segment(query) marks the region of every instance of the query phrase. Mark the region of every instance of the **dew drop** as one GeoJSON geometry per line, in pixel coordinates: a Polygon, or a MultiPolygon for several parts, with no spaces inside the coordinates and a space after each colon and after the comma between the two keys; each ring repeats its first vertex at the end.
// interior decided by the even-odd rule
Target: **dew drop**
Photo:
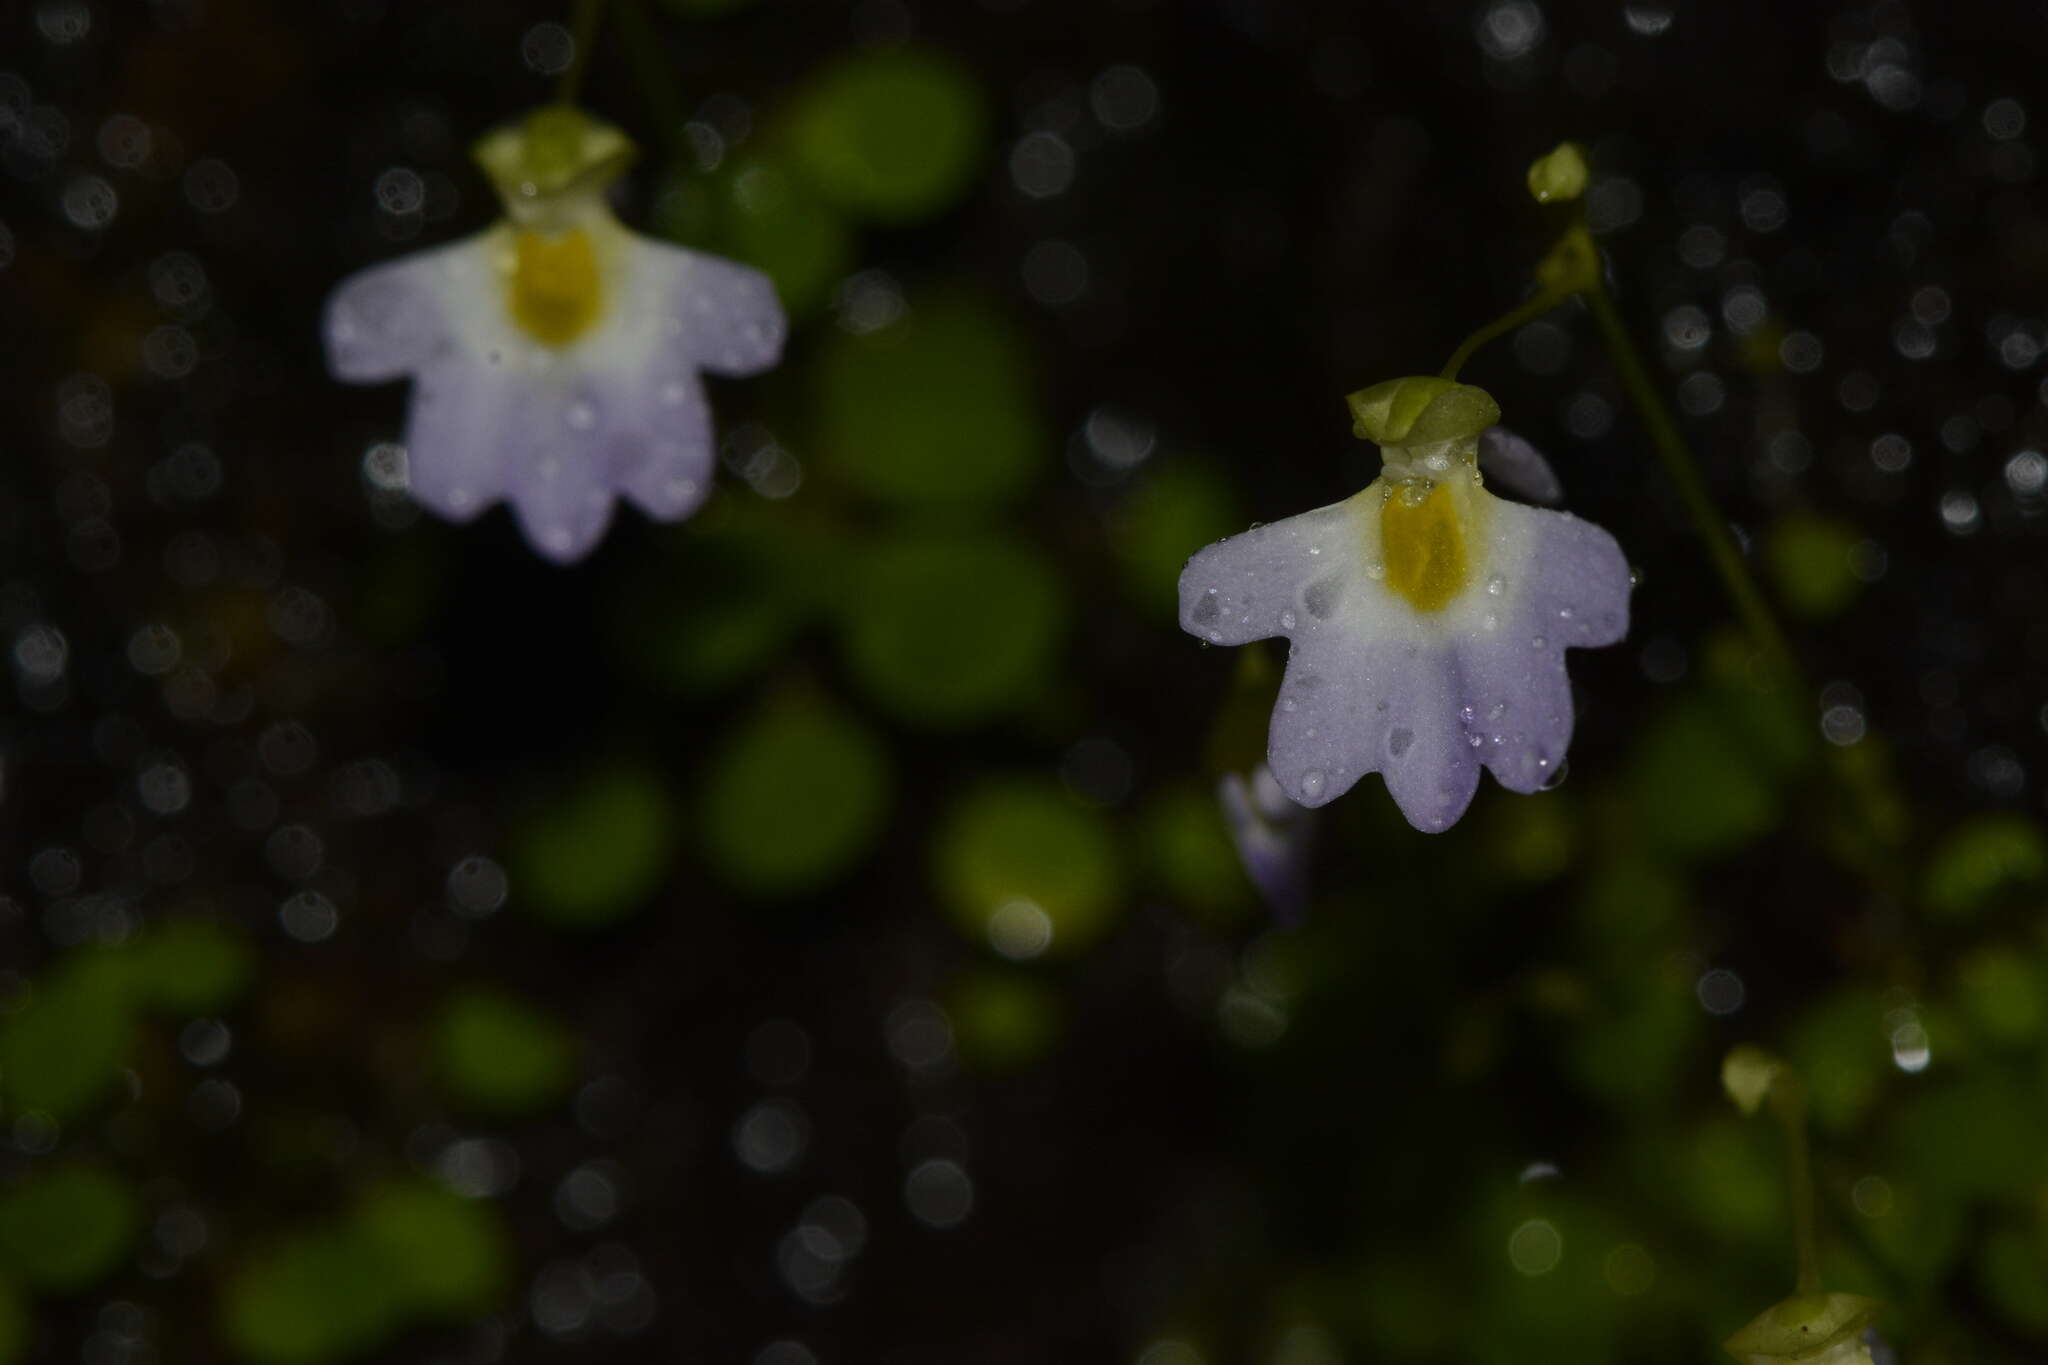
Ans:
{"type": "Polygon", "coordinates": [[[1500,622],[1497,614],[1490,612],[1483,617],[1483,626],[1486,631],[1491,632],[1498,629],[1500,622]]]}
{"type": "Polygon", "coordinates": [[[1342,592],[1343,582],[1340,578],[1331,577],[1310,584],[1303,594],[1303,605],[1310,614],[1318,619],[1327,620],[1332,616],[1342,592]]]}
{"type": "Polygon", "coordinates": [[[1545,648],[1547,644],[1547,640],[1545,636],[1539,634],[1533,637],[1531,643],[1533,649],[1541,649],[1545,648]]]}
{"type": "Polygon", "coordinates": [[[1459,713],[1461,721],[1469,726],[1476,718],[1477,712],[1475,707],[1469,704],[1461,708],[1459,713]]]}
{"type": "Polygon", "coordinates": [[[1213,644],[1221,644],[1223,641],[1223,636],[1221,632],[1216,630],[1211,630],[1208,634],[1208,640],[1213,644]]]}
{"type": "Polygon", "coordinates": [[[1190,619],[1197,624],[1207,624],[1216,620],[1220,613],[1220,603],[1217,590],[1211,587],[1190,611],[1190,619]]]}
{"type": "Polygon", "coordinates": [[[1508,703],[1504,700],[1496,702],[1488,711],[1488,719],[1497,721],[1503,717],[1508,709],[1508,703]]]}
{"type": "Polygon", "coordinates": [[[1400,758],[1411,748],[1414,738],[1414,732],[1406,727],[1397,727],[1390,731],[1387,740],[1387,749],[1390,757],[1400,758]]]}
{"type": "MultiPolygon", "coordinates": [[[[1553,770],[1549,772],[1540,785],[1542,790],[1549,790],[1555,788],[1564,782],[1568,773],[1568,763],[1564,761],[1559,761],[1553,770]]],[[[1551,761],[1543,757],[1539,761],[1539,768],[1548,766],[1551,761]]]]}
{"type": "Polygon", "coordinates": [[[1318,800],[1326,790],[1327,780],[1323,771],[1319,769],[1311,769],[1304,772],[1300,780],[1300,790],[1304,799],[1310,801],[1318,800]]]}
{"type": "Polygon", "coordinates": [[[1483,742],[1481,736],[1476,734],[1469,735],[1469,743],[1471,747],[1476,748],[1481,747],[1483,742]]]}
{"type": "Polygon", "coordinates": [[[1574,609],[1567,605],[1559,608],[1557,613],[1560,619],[1570,621],[1574,616],[1574,609]]]}
{"type": "Polygon", "coordinates": [[[1506,587],[1506,578],[1502,575],[1496,574],[1489,577],[1486,583],[1486,589],[1489,594],[1497,597],[1504,594],[1506,587]]]}
{"type": "Polygon", "coordinates": [[[1279,619],[1279,623],[1282,629],[1290,631],[1296,627],[1297,619],[1293,610],[1283,611],[1279,619]]]}

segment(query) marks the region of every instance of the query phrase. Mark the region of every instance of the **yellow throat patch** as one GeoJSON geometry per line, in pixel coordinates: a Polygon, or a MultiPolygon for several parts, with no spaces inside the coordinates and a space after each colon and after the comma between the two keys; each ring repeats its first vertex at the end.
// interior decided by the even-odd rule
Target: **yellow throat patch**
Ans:
{"type": "Polygon", "coordinates": [[[1460,594],[1470,574],[1470,558],[1461,502],[1449,487],[1431,483],[1425,496],[1411,502],[1409,488],[1395,488],[1380,506],[1380,525],[1386,584],[1420,611],[1431,612],[1441,609],[1460,594]]]}
{"type": "Polygon", "coordinates": [[[548,346],[561,347],[573,342],[593,325],[603,310],[603,286],[596,254],[588,233],[579,227],[551,237],[526,228],[514,231],[514,255],[508,287],[508,305],[515,323],[531,337],[548,346]]]}

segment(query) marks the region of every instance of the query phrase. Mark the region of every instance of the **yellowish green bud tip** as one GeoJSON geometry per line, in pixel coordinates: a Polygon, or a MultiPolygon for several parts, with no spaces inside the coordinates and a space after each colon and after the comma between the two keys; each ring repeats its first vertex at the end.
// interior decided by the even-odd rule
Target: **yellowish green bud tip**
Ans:
{"type": "Polygon", "coordinates": [[[1797,1295],[1769,1307],[1724,1342],[1724,1350],[1745,1365],[1856,1365],[1872,1359],[1860,1337],[1880,1303],[1862,1295],[1836,1293],[1797,1295]]]}
{"type": "Polygon", "coordinates": [[[1476,437],[1500,420],[1498,404],[1482,389],[1443,378],[1419,376],[1387,381],[1347,396],[1356,435],[1384,446],[1421,445],[1476,437]]]}
{"type": "Polygon", "coordinates": [[[1724,1060],[1721,1073],[1722,1084],[1729,1097],[1745,1115],[1754,1115],[1767,1097],[1773,1084],[1784,1071],[1783,1063],[1761,1049],[1748,1045],[1741,1045],[1731,1050],[1724,1060]]]}
{"type": "Polygon", "coordinates": [[[1539,203],[1557,203],[1575,201],[1584,193],[1590,175],[1583,150],[1578,144],[1567,141],[1531,164],[1527,178],[1529,191],[1539,203]]]}

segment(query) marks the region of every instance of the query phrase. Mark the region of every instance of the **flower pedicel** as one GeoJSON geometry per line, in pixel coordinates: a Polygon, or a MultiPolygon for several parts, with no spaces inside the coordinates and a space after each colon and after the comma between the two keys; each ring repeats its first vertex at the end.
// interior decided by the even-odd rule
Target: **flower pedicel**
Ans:
{"type": "Polygon", "coordinates": [[[610,211],[605,192],[635,155],[625,135],[568,106],[549,106],[482,139],[475,154],[505,202],[507,218],[473,237],[359,272],[340,284],[328,303],[325,332],[330,368],[344,381],[381,382],[409,375],[416,380],[404,436],[412,496],[439,516],[467,522],[497,500],[507,500],[535,551],[561,564],[581,558],[602,538],[619,495],[658,521],[689,516],[709,492],[714,461],[711,416],[696,372],[744,377],[775,365],[787,327],[769,278],[730,261],[653,241],[624,229],[610,211]]]}

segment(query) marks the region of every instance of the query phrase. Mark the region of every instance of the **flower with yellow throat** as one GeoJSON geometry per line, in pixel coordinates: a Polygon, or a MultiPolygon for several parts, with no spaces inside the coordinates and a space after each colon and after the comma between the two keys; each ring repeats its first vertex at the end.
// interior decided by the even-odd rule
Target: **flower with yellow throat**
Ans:
{"type": "Polygon", "coordinates": [[[1567,513],[1505,501],[1488,492],[1481,474],[1482,447],[1520,470],[1524,484],[1548,478],[1533,450],[1496,429],[1499,408],[1483,390],[1439,378],[1387,381],[1350,397],[1356,432],[1380,444],[1385,465],[1374,483],[1345,501],[1230,537],[1196,553],[1179,579],[1183,628],[1209,643],[1235,645],[1275,636],[1288,636],[1291,650],[1269,730],[1268,766],[1286,796],[1306,807],[1325,805],[1369,773],[1380,772],[1404,816],[1421,831],[1448,829],[1469,806],[1483,765],[1509,790],[1534,793],[1560,777],[1574,718],[1564,650],[1615,643],[1627,632],[1630,567],[1610,534],[1567,513]]]}
{"type": "Polygon", "coordinates": [[[359,272],[339,284],[328,303],[324,329],[330,368],[342,380],[376,383],[410,375],[415,383],[404,435],[410,491],[417,501],[438,515],[464,522],[499,500],[507,502],[534,549],[563,564],[584,556],[604,534],[619,496],[657,520],[679,520],[694,510],[710,491],[714,461],[712,420],[698,373],[747,376],[775,365],[787,328],[768,277],[727,260],[654,241],[623,228],[610,209],[606,192],[635,154],[625,135],[567,106],[551,106],[482,139],[475,153],[503,200],[507,217],[477,235],[359,272]]]}

